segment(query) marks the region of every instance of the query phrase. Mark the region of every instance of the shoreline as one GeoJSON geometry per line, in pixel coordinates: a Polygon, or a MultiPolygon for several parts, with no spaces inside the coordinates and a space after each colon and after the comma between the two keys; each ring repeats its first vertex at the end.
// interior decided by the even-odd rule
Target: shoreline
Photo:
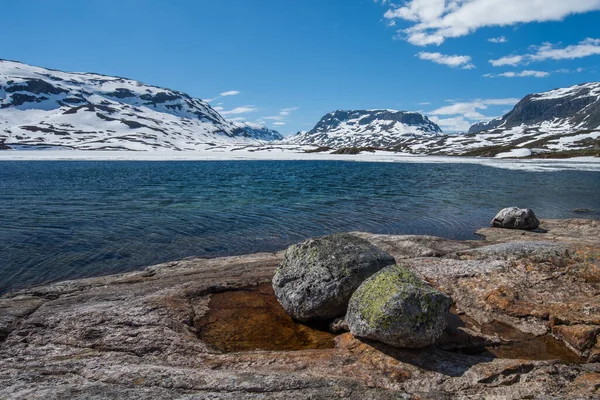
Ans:
{"type": "Polygon", "coordinates": [[[372,399],[409,398],[595,398],[600,382],[600,343],[590,343],[590,335],[600,331],[600,291],[600,221],[580,219],[541,221],[543,232],[485,228],[476,231],[485,239],[460,241],[417,235],[396,236],[354,232],[380,248],[454,300],[453,319],[441,340],[434,347],[406,350],[355,338],[348,333],[328,334],[269,311],[279,307],[269,289],[273,274],[282,259],[282,252],[207,259],[192,258],[151,266],[139,271],[53,283],[0,296],[0,398],[48,398],[96,396],[100,398],[172,398],[200,396],[223,399],[290,398],[368,398],[372,399]],[[269,340],[277,334],[281,341],[269,340]]]}
{"type": "Polygon", "coordinates": [[[270,149],[249,151],[248,149],[225,149],[221,151],[210,150],[189,152],[173,151],[142,152],[128,151],[93,151],[71,150],[8,150],[0,151],[0,161],[152,161],[156,162],[163,161],[330,161],[408,163],[439,164],[474,164],[513,170],[546,171],[561,171],[565,170],[588,171],[600,171],[600,158],[594,157],[579,157],[564,159],[529,159],[485,158],[454,156],[442,156],[416,155],[401,153],[392,153],[383,151],[367,152],[355,155],[346,155],[315,153],[307,153],[283,149],[270,149]]]}

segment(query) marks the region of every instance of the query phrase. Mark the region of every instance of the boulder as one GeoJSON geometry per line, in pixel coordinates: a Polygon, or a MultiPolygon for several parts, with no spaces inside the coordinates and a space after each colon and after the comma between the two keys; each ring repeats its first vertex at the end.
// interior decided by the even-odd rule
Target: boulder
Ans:
{"type": "Polygon", "coordinates": [[[396,265],[385,268],[368,279],[361,285],[351,297],[345,319],[352,334],[357,337],[372,339],[397,347],[419,348],[433,344],[442,334],[446,326],[452,299],[448,296],[432,287],[403,266],[396,265]]]}
{"type": "Polygon", "coordinates": [[[272,281],[275,294],[286,312],[295,319],[301,321],[331,319],[345,314],[350,297],[363,281],[386,266],[396,263],[393,257],[363,239],[351,234],[335,234],[328,236],[311,239],[290,247],[285,252],[283,261],[274,276],[272,281]]]}
{"type": "Polygon", "coordinates": [[[509,207],[501,210],[494,218],[491,222],[492,226],[502,228],[528,230],[533,230],[538,228],[540,223],[534,213],[531,209],[520,209],[516,207],[509,207]]]}

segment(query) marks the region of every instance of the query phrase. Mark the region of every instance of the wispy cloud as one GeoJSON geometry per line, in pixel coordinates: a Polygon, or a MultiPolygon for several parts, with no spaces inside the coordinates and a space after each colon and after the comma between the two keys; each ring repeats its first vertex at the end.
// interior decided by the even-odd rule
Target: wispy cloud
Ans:
{"type": "Polygon", "coordinates": [[[488,106],[507,105],[514,105],[521,99],[515,98],[500,98],[498,99],[478,99],[467,102],[456,102],[450,105],[439,108],[428,113],[431,115],[455,115],[460,114],[472,119],[483,118],[489,118],[482,115],[476,110],[484,110],[488,108],[488,106]]]}
{"type": "Polygon", "coordinates": [[[488,61],[494,66],[507,66],[505,65],[514,66],[519,65],[523,60],[523,56],[517,55],[513,55],[515,56],[508,56],[502,57],[498,59],[488,61]]]}
{"type": "MultiPolygon", "coordinates": [[[[241,94],[241,91],[231,90],[233,91],[228,91],[220,93],[219,95],[213,98],[203,99],[204,102],[210,103],[220,98],[229,96],[233,96],[241,94]]],[[[221,104],[223,103],[218,103],[221,104]]]]}
{"type": "Polygon", "coordinates": [[[492,38],[488,38],[487,41],[493,43],[507,43],[508,41],[508,39],[504,36],[499,36],[501,37],[492,38]]]}
{"type": "Polygon", "coordinates": [[[429,119],[440,126],[441,129],[445,132],[464,132],[468,131],[473,124],[472,122],[467,120],[461,116],[457,117],[445,118],[441,118],[437,116],[430,116],[429,119]]]}
{"type": "Polygon", "coordinates": [[[281,126],[286,125],[286,123],[284,122],[279,121],[279,122],[272,123],[274,124],[272,125],[281,126]]]}
{"type": "Polygon", "coordinates": [[[250,113],[258,111],[258,108],[255,107],[250,105],[246,105],[246,106],[237,107],[231,110],[222,111],[219,113],[225,116],[230,115],[235,115],[247,113],[250,113]]]}
{"type": "Polygon", "coordinates": [[[558,60],[582,58],[594,55],[600,55],[600,39],[594,38],[587,38],[576,44],[563,47],[550,43],[545,43],[540,46],[531,46],[532,52],[528,54],[507,56],[497,59],[488,61],[494,66],[498,66],[527,64],[531,62],[538,62],[548,60],[558,60]]]}
{"type": "Polygon", "coordinates": [[[296,107],[288,107],[290,108],[285,108],[281,110],[280,111],[277,115],[267,116],[261,118],[264,120],[281,121],[290,115],[293,111],[296,111],[300,108],[296,107]]]}
{"type": "Polygon", "coordinates": [[[463,55],[446,55],[436,52],[421,52],[416,55],[423,60],[428,60],[440,64],[449,66],[453,68],[459,67],[463,69],[471,69],[476,67],[471,62],[471,57],[463,55]]]}
{"type": "Polygon", "coordinates": [[[402,6],[391,5],[383,17],[389,20],[404,20],[411,24],[409,28],[397,31],[398,36],[415,45],[423,46],[428,45],[439,45],[449,38],[454,38],[468,35],[483,27],[502,26],[509,26],[522,23],[553,21],[559,21],[570,15],[600,10],[600,0],[555,1],[543,0],[407,0],[402,6]]]}
{"type": "Polygon", "coordinates": [[[238,95],[242,92],[234,90],[233,90],[232,91],[228,91],[220,93],[219,95],[220,97],[233,96],[238,95]]]}
{"type": "Polygon", "coordinates": [[[501,73],[495,74],[489,73],[482,76],[490,78],[501,77],[513,78],[516,77],[529,77],[542,78],[550,76],[550,73],[545,71],[528,70],[524,70],[519,72],[512,72],[512,71],[501,73]]]}
{"type": "Polygon", "coordinates": [[[474,123],[492,120],[497,116],[490,116],[482,114],[482,112],[492,106],[513,106],[521,100],[517,98],[498,98],[496,99],[479,99],[468,101],[459,101],[451,100],[452,104],[438,108],[430,112],[426,113],[430,119],[439,125],[444,131],[451,132],[466,132],[474,123]]]}

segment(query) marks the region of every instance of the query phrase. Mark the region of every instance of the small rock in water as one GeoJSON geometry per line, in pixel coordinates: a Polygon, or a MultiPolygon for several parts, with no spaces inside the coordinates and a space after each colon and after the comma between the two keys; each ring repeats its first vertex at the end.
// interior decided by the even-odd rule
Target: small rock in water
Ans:
{"type": "Polygon", "coordinates": [[[350,234],[336,234],[308,240],[292,246],[286,250],[283,261],[273,277],[273,289],[280,303],[289,315],[300,321],[331,319],[345,314],[350,297],[363,281],[381,269],[395,263],[394,258],[366,240],[350,234]]]}
{"type": "Polygon", "coordinates": [[[595,211],[591,209],[583,208],[580,208],[576,209],[571,210],[575,213],[594,213],[595,211]]]}
{"type": "Polygon", "coordinates": [[[517,207],[509,207],[501,210],[494,218],[491,222],[492,226],[502,228],[528,230],[533,230],[538,228],[540,223],[534,213],[531,209],[521,209],[517,207]]]}
{"type": "Polygon", "coordinates": [[[447,324],[447,320],[452,302],[450,297],[432,287],[403,266],[396,265],[385,268],[365,281],[352,296],[345,319],[353,336],[377,340],[390,345],[398,347],[418,348],[433,344],[442,334],[447,324]]]}

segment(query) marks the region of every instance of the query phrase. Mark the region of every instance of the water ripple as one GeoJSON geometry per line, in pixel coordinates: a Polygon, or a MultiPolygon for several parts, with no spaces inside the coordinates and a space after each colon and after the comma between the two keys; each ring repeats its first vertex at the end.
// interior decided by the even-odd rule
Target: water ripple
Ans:
{"type": "MultiPolygon", "coordinates": [[[[466,164],[354,163],[327,161],[146,162],[57,162],[0,162],[0,210],[3,222],[0,231],[0,292],[50,281],[121,272],[157,263],[193,256],[211,257],[277,250],[308,237],[336,232],[357,230],[394,234],[427,234],[459,239],[475,239],[473,231],[486,224],[499,208],[514,205],[531,207],[543,218],[581,217],[571,211],[576,208],[600,209],[600,172],[544,172],[513,171],[466,164]]],[[[600,218],[597,212],[586,217],[600,218]]]]}

